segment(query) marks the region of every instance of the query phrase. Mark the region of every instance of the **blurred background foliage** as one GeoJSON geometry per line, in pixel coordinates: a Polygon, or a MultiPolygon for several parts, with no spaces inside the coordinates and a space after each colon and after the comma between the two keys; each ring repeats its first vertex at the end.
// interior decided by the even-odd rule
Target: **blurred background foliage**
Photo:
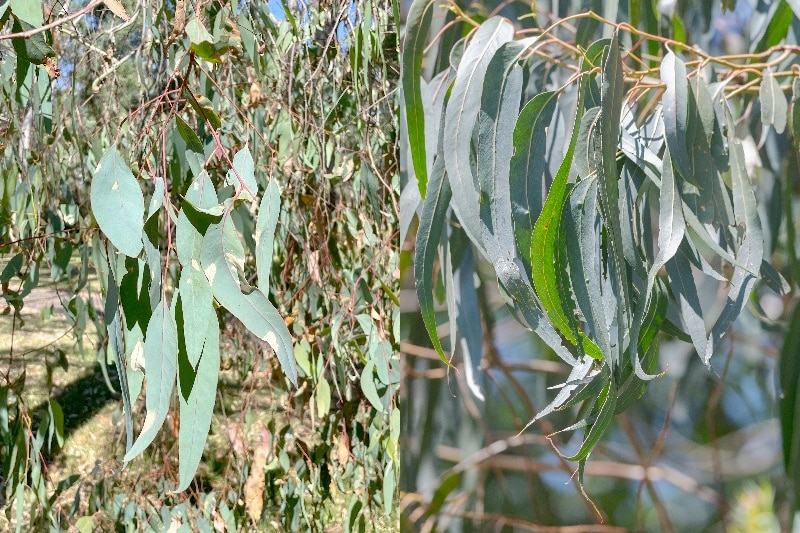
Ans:
{"type": "MultiPolygon", "coordinates": [[[[566,462],[555,453],[548,435],[575,422],[576,410],[552,413],[519,435],[521,428],[556,395],[549,387],[563,382],[569,370],[537,336],[521,327],[510,313],[506,296],[498,292],[494,268],[483,260],[476,261],[476,285],[484,338],[479,381],[485,401],[472,394],[460,351],[456,348],[452,371],[443,366],[426,333],[418,308],[413,269],[416,219],[402,207],[401,280],[402,426],[401,531],[781,531],[793,527],[796,488],[786,469],[796,478],[796,456],[782,448],[780,391],[796,391],[796,369],[792,369],[798,347],[798,293],[797,216],[799,201],[797,123],[780,134],[763,125],[758,89],[761,72],[748,72],[747,64],[755,56],[765,60],[779,58],[764,51],[785,44],[788,51],[776,65],[781,88],[788,98],[797,74],[800,5],[790,1],[650,1],[540,0],[533,2],[449,1],[435,11],[429,41],[436,39],[423,67],[427,79],[447,66],[448,56],[436,52],[450,47],[493,14],[505,15],[529,36],[566,17],[591,11],[621,25],[625,51],[634,51],[656,73],[665,48],[651,39],[630,39],[626,26],[670,40],[677,54],[679,42],[715,55],[729,55],[742,69],[728,80],[742,88],[728,98],[737,115],[736,134],[742,141],[748,173],[754,186],[765,236],[765,255],[792,287],[783,297],[760,283],[717,351],[710,369],[704,366],[691,344],[662,335],[658,367],[667,373],[650,383],[643,398],[616,419],[585,465],[585,499],[577,485],[576,464],[566,462]]],[[[540,90],[558,88],[570,72],[559,73],[558,61],[577,65],[575,50],[608,33],[610,28],[591,18],[579,18],[559,27],[552,57],[526,72],[526,82],[540,90]]],[[[442,275],[436,271],[438,331],[446,350],[452,349],[442,275]]],[[[410,155],[401,149],[401,199],[416,188],[410,155]]],[[[724,295],[711,284],[698,286],[703,302],[724,302],[724,295]]],[[[784,436],[798,425],[783,412],[784,436]]],[[[560,447],[579,444],[579,434],[571,442],[555,436],[560,447]]],[[[404,17],[411,2],[404,2],[404,17]]]]}
{"type": "MultiPolygon", "coordinates": [[[[397,8],[369,0],[240,2],[164,0],[33,2],[0,2],[0,277],[0,509],[0,529],[22,531],[240,531],[350,531],[395,529],[400,419],[396,396],[399,374],[397,302],[397,117],[394,90],[398,72],[397,8]],[[220,312],[222,366],[215,413],[203,461],[191,487],[183,493],[168,493],[177,480],[177,411],[172,410],[154,445],[122,471],[118,460],[125,449],[117,380],[105,333],[103,296],[95,267],[103,242],[89,209],[89,182],[104,149],[115,142],[149,197],[159,176],[167,176],[166,202],[179,205],[193,174],[185,152],[196,137],[203,146],[212,182],[222,184],[234,152],[248,144],[255,160],[260,188],[275,178],[283,189],[282,212],[277,228],[269,298],[289,324],[300,374],[299,388],[292,388],[269,351],[228,314],[220,312]],[[178,130],[187,125],[197,137],[178,130]]],[[[165,284],[174,288],[178,276],[169,227],[162,213],[157,230],[165,284]]],[[[235,222],[245,238],[254,231],[253,214],[240,207],[235,222]]],[[[133,408],[137,431],[143,421],[142,397],[133,408]]]]}

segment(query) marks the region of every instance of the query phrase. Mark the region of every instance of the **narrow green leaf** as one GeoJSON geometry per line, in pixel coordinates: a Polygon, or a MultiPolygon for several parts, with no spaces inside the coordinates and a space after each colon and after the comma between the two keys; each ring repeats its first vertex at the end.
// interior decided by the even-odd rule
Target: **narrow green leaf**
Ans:
{"type": "Polygon", "coordinates": [[[128,256],[136,257],[142,250],[142,233],[144,225],[144,198],[140,186],[115,146],[110,146],[96,168],[91,185],[91,208],[100,228],[116,248],[128,256]]]}
{"type": "Polygon", "coordinates": [[[119,292],[111,266],[106,263],[109,267],[107,281],[107,289],[104,316],[110,346],[115,356],[114,360],[120,385],[120,391],[123,402],[123,416],[125,421],[126,435],[126,450],[130,450],[132,445],[133,429],[129,391],[124,359],[125,351],[119,307],[119,292]]]}
{"type": "Polygon", "coordinates": [[[461,483],[462,476],[463,472],[459,471],[451,471],[445,475],[434,492],[429,505],[426,510],[426,516],[435,516],[443,506],[447,498],[461,483]]]}
{"type": "Polygon", "coordinates": [[[629,353],[632,361],[636,376],[645,382],[658,376],[645,374],[638,356],[639,342],[639,336],[648,307],[651,302],[651,295],[656,276],[661,269],[676,253],[683,239],[685,228],[685,224],[681,209],[681,203],[674,177],[671,154],[668,147],[664,153],[662,183],[659,200],[659,218],[658,253],[647,275],[645,290],[640,294],[630,331],[629,353]]]}
{"type": "Polygon", "coordinates": [[[560,391],[552,401],[532,418],[519,433],[520,434],[538,420],[563,406],[570,398],[574,390],[582,385],[599,373],[594,367],[594,362],[592,358],[588,357],[584,357],[578,364],[573,367],[565,383],[559,385],[560,391]]]}
{"type": "Polygon", "coordinates": [[[396,485],[395,466],[393,461],[388,461],[384,470],[383,487],[384,512],[387,517],[391,517],[396,499],[396,485]]]}
{"type": "Polygon", "coordinates": [[[216,396],[220,360],[219,345],[219,331],[216,314],[212,312],[206,325],[207,335],[191,391],[185,401],[184,394],[179,394],[180,408],[179,447],[179,483],[174,492],[183,491],[189,486],[200,462],[210,428],[216,396]]]}
{"type": "Polygon", "coordinates": [[[773,126],[777,134],[781,134],[785,129],[787,121],[788,109],[788,104],[778,82],[774,77],[771,70],[768,69],[764,74],[759,90],[759,96],[761,104],[761,121],[764,126],[773,126]]]}
{"type": "Polygon", "coordinates": [[[666,90],[662,98],[666,139],[678,172],[685,180],[696,184],[696,180],[692,174],[687,151],[686,137],[688,113],[688,79],[685,64],[670,50],[662,61],[660,70],[662,79],[666,85],[666,90]]]}
{"type": "Polygon", "coordinates": [[[408,137],[413,166],[420,194],[424,198],[427,187],[427,167],[425,137],[425,121],[421,89],[422,79],[422,63],[434,7],[437,3],[433,0],[417,0],[412,5],[407,16],[402,58],[402,81],[408,137]]]}
{"type": "Polygon", "coordinates": [[[212,128],[216,130],[221,127],[221,120],[215,111],[212,103],[209,99],[202,95],[193,93],[187,89],[186,93],[188,102],[191,106],[200,117],[202,121],[206,123],[212,128]]]}
{"type": "Polygon", "coordinates": [[[378,412],[382,412],[386,409],[376,388],[374,372],[376,364],[375,360],[371,359],[366,364],[360,376],[360,384],[363,394],[378,412]]]}
{"type": "Polygon", "coordinates": [[[792,85],[792,94],[791,117],[792,141],[793,146],[798,156],[800,156],[800,78],[794,78],[792,85]]]}
{"type": "Polygon", "coordinates": [[[597,180],[595,176],[582,180],[570,191],[568,208],[564,213],[562,220],[569,263],[569,272],[578,306],[595,342],[601,353],[608,358],[612,353],[610,331],[610,325],[606,319],[606,314],[601,290],[602,286],[600,267],[597,255],[600,248],[595,228],[597,216],[597,180]]]}
{"type": "Polygon", "coordinates": [[[256,247],[255,251],[258,287],[265,295],[269,295],[269,282],[272,265],[275,233],[281,206],[281,190],[276,179],[271,179],[262,198],[259,208],[255,234],[256,247]]]}
{"type": "Polygon", "coordinates": [[[461,354],[464,361],[466,384],[475,397],[483,401],[484,397],[479,381],[480,363],[483,350],[483,329],[479,312],[478,296],[475,285],[475,267],[472,248],[466,236],[462,231],[454,230],[451,235],[450,246],[453,256],[453,262],[456,266],[453,275],[453,288],[456,323],[460,342],[461,354]]]}
{"type": "MultiPolygon", "coordinates": [[[[524,106],[517,119],[513,134],[514,153],[510,165],[510,193],[514,234],[518,250],[527,273],[531,276],[532,252],[532,235],[543,206],[542,202],[544,186],[543,180],[545,165],[546,129],[549,125],[556,106],[557,94],[554,90],[537,95],[524,106]]],[[[565,159],[571,159],[571,152],[565,159]]]]}
{"type": "Polygon", "coordinates": [[[197,153],[202,154],[204,153],[203,144],[196,133],[179,115],[175,115],[176,127],[180,136],[186,143],[189,149],[197,153]]]}
{"type": "Polygon", "coordinates": [[[436,330],[433,288],[433,268],[438,244],[442,236],[445,226],[445,218],[451,199],[450,185],[445,176],[444,161],[443,157],[437,156],[434,161],[433,167],[428,184],[428,190],[424,200],[416,240],[414,266],[417,296],[423,321],[433,345],[442,361],[449,366],[449,359],[444,352],[436,330]]]}
{"type": "Polygon", "coordinates": [[[146,383],[146,416],[141,432],[131,448],[125,455],[123,461],[127,463],[143,452],[152,441],[163,424],[169,408],[170,399],[177,375],[177,330],[174,318],[169,310],[165,310],[165,303],[163,299],[156,307],[149,322],[146,334],[144,351],[146,383]]]}
{"type": "Polygon", "coordinates": [[[574,455],[566,456],[559,452],[559,455],[570,461],[580,461],[586,458],[594,448],[613,420],[616,411],[617,389],[614,378],[610,378],[597,401],[599,407],[599,411],[594,421],[589,424],[589,428],[579,450],[574,455]]]}
{"type": "Polygon", "coordinates": [[[797,356],[800,351],[800,304],[794,309],[781,352],[779,363],[779,377],[780,381],[779,402],[782,435],[784,464],[787,475],[791,481],[792,490],[791,497],[793,509],[796,511],[800,505],[800,437],[795,430],[800,427],[800,379],[800,360],[797,356]]]}
{"type": "Polygon", "coordinates": [[[618,338],[616,353],[612,352],[608,361],[613,372],[619,365],[623,342],[628,329],[631,300],[624,255],[619,204],[619,179],[616,160],[623,100],[624,96],[622,60],[619,47],[618,32],[615,32],[608,47],[604,51],[601,72],[601,109],[599,121],[599,131],[595,132],[594,142],[589,145],[594,148],[593,162],[598,171],[598,196],[601,215],[607,230],[608,247],[615,276],[615,280],[618,338]]]}
{"type": "Polygon", "coordinates": [[[576,366],[578,362],[568,349],[563,346],[561,338],[546,315],[539,308],[536,295],[531,284],[525,279],[519,264],[513,260],[499,258],[494,265],[499,281],[512,298],[514,303],[524,318],[529,328],[533,331],[563,360],[572,367],[576,366]]]}
{"type": "MultiPolygon", "coordinates": [[[[783,42],[786,38],[794,16],[788,2],[784,0],[780,0],[777,2],[772,2],[768,13],[769,21],[763,33],[757,43],[751,44],[751,53],[757,54],[783,42]]],[[[754,62],[758,60],[754,57],[750,60],[754,62]]]]}
{"type": "Polygon", "coordinates": [[[203,240],[201,255],[201,265],[211,286],[214,297],[248,329],[258,338],[267,342],[275,353],[286,376],[296,387],[297,383],[297,371],[292,349],[292,341],[287,327],[276,309],[264,294],[259,290],[249,286],[238,272],[243,258],[243,250],[234,230],[224,230],[224,226],[234,224],[229,218],[223,218],[221,223],[210,225],[203,240]],[[229,264],[229,259],[234,261],[233,265],[229,264]]]}
{"type": "MultiPolygon", "coordinates": [[[[552,183],[540,215],[536,220],[531,237],[530,256],[532,281],[544,310],[558,331],[575,345],[576,338],[569,320],[564,311],[565,304],[572,301],[572,295],[567,291],[560,290],[560,284],[557,278],[557,269],[566,270],[566,264],[561,264],[556,247],[558,243],[564,244],[564,237],[560,236],[561,220],[571,186],[567,183],[570,172],[582,121],[584,86],[579,88],[577,108],[569,145],[566,154],[552,183]]],[[[602,353],[595,343],[580,331],[581,347],[593,357],[598,359],[602,358],[602,353]]]]}

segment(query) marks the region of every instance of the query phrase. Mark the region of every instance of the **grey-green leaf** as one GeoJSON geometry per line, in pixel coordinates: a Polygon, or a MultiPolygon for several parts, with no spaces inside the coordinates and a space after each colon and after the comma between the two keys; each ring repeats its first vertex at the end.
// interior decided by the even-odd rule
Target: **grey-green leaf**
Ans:
{"type": "Polygon", "coordinates": [[[556,106],[556,92],[552,91],[539,94],[527,103],[519,114],[513,133],[514,152],[510,165],[510,193],[515,240],[521,257],[529,276],[531,273],[531,247],[533,228],[542,210],[544,185],[543,176],[546,163],[545,159],[546,129],[549,125],[556,106]]]}
{"type": "Polygon", "coordinates": [[[476,171],[471,160],[473,130],[478,118],[485,75],[490,61],[496,51],[502,44],[511,40],[514,35],[514,27],[506,20],[500,17],[495,17],[484,22],[476,32],[462,56],[446,110],[444,134],[450,145],[444,152],[445,165],[453,196],[452,206],[465,231],[473,242],[482,249],[479,213],[480,204],[478,188],[476,182],[476,171]]]}
{"type": "Polygon", "coordinates": [[[787,121],[788,111],[788,106],[786,98],[783,93],[778,82],[773,75],[771,70],[767,70],[765,73],[759,89],[759,94],[761,105],[761,122],[766,126],[773,126],[776,133],[781,134],[785,129],[787,121]]]}
{"type": "Polygon", "coordinates": [[[256,266],[259,288],[265,295],[269,295],[269,281],[274,245],[274,237],[281,206],[281,191],[276,179],[271,179],[262,198],[259,208],[255,234],[256,266]]]}
{"type": "Polygon", "coordinates": [[[115,146],[111,146],[104,155],[95,171],[91,186],[91,208],[100,228],[116,248],[126,255],[132,257],[138,256],[142,249],[142,232],[144,224],[144,196],[137,181],[115,146]]]}
{"type": "Polygon", "coordinates": [[[175,383],[177,371],[177,328],[174,318],[169,310],[165,308],[163,299],[156,307],[148,324],[144,346],[146,386],[146,417],[140,434],[122,461],[127,463],[145,450],[153,440],[164,421],[168,412],[171,394],[175,383]]]}
{"type": "Polygon", "coordinates": [[[233,185],[237,194],[241,194],[241,198],[252,200],[258,197],[258,185],[255,178],[255,168],[253,159],[248,147],[245,146],[234,155],[233,161],[233,169],[227,172],[227,182],[233,185]]]}
{"type": "Polygon", "coordinates": [[[685,64],[670,50],[665,56],[661,64],[661,77],[666,85],[666,90],[662,99],[666,139],[676,165],[676,169],[684,179],[694,182],[687,151],[686,136],[688,113],[688,81],[685,64]]]}
{"type": "Polygon", "coordinates": [[[228,261],[229,256],[238,263],[241,259],[241,244],[235,240],[236,232],[227,230],[223,231],[223,226],[234,224],[229,218],[225,218],[219,223],[210,225],[203,240],[201,255],[201,265],[211,286],[214,297],[248,329],[258,338],[267,342],[276,354],[284,372],[293,384],[297,386],[297,370],[292,348],[292,341],[287,327],[277,310],[261,291],[247,285],[239,274],[237,264],[231,265],[228,261]]]}
{"type": "Polygon", "coordinates": [[[214,314],[212,290],[201,268],[199,261],[195,259],[182,269],[180,280],[180,292],[182,300],[184,332],[187,356],[193,368],[196,368],[201,355],[208,331],[204,325],[209,323],[210,317],[214,314]]]}
{"type": "MultiPolygon", "coordinates": [[[[220,361],[219,342],[219,330],[216,320],[216,315],[212,312],[206,328],[208,332],[190,394],[185,401],[183,394],[178,394],[180,402],[179,455],[179,482],[175,492],[185,490],[191,482],[201,459],[209,431],[215,402],[220,361]]],[[[181,298],[185,296],[181,291],[181,298]]],[[[186,305],[184,300],[184,311],[186,305]]]]}

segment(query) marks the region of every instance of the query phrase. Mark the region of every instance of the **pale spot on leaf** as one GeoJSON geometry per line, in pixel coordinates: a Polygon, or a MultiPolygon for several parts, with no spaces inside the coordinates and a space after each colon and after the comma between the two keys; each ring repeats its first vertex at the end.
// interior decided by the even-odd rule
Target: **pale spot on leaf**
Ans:
{"type": "Polygon", "coordinates": [[[112,186],[112,190],[116,191],[119,187],[119,184],[116,180],[112,186]]]}
{"type": "Polygon", "coordinates": [[[156,419],[156,415],[155,411],[148,411],[143,425],[141,433],[147,432],[155,423],[156,419]]]}
{"type": "Polygon", "coordinates": [[[273,331],[269,331],[263,338],[271,347],[277,354],[278,348],[278,341],[277,337],[273,331]]]}
{"type": "Polygon", "coordinates": [[[131,369],[138,371],[145,372],[145,362],[143,345],[141,340],[137,340],[131,354],[131,369]]]}
{"type": "Polygon", "coordinates": [[[213,283],[216,272],[216,264],[212,264],[208,266],[209,267],[205,270],[205,274],[210,283],[214,284],[213,283]]]}

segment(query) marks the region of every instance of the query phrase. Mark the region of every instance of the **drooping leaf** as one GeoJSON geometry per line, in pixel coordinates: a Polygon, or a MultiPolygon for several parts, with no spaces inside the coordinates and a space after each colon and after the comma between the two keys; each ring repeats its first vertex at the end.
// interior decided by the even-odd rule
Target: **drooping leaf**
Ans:
{"type": "Polygon", "coordinates": [[[209,323],[210,317],[214,314],[212,290],[198,260],[194,259],[186,266],[182,270],[179,284],[183,310],[184,337],[186,346],[187,356],[193,368],[197,367],[208,332],[207,328],[201,325],[209,323]]]}
{"type": "MultiPolygon", "coordinates": [[[[493,262],[502,257],[507,258],[517,256],[512,220],[510,177],[511,158],[514,152],[513,135],[521,97],[523,77],[518,64],[521,52],[533,41],[514,41],[501,45],[493,55],[486,69],[480,101],[480,108],[476,141],[476,169],[480,198],[480,238],[488,254],[489,260],[493,262]]],[[[530,243],[530,228],[528,230],[526,246],[530,243]]],[[[528,218],[528,224],[533,222],[528,218]]]]}
{"type": "Polygon", "coordinates": [[[281,205],[281,190],[276,180],[272,178],[267,187],[259,207],[255,236],[256,246],[256,265],[259,289],[265,294],[269,294],[269,281],[272,264],[275,233],[281,205]]]}
{"type": "Polygon", "coordinates": [[[619,47],[618,32],[615,32],[608,47],[604,50],[601,72],[601,109],[598,126],[593,135],[594,142],[590,142],[594,165],[598,173],[598,197],[601,215],[606,226],[609,252],[613,268],[617,305],[618,351],[610,353],[607,358],[613,372],[619,363],[622,344],[629,322],[630,304],[631,300],[624,255],[619,204],[619,180],[616,160],[622,107],[624,94],[622,62],[619,47]]]}
{"type": "Polygon", "coordinates": [[[125,351],[123,339],[121,318],[119,308],[119,292],[112,269],[109,264],[107,283],[107,290],[104,315],[109,342],[115,356],[115,364],[120,385],[120,390],[123,402],[123,416],[125,421],[126,435],[126,451],[131,450],[133,435],[133,429],[130,398],[124,360],[125,351]]]}
{"type": "Polygon", "coordinates": [[[165,309],[165,303],[163,299],[156,307],[148,324],[144,346],[146,386],[146,415],[142,430],[135,442],[125,455],[123,461],[127,463],[143,452],[152,441],[163,424],[169,408],[170,399],[176,378],[177,370],[177,329],[174,318],[169,309],[165,309]]]}
{"type": "Polygon", "coordinates": [[[455,313],[458,335],[457,341],[464,361],[465,373],[465,379],[468,387],[475,397],[483,401],[484,397],[479,377],[480,373],[480,363],[483,347],[483,333],[479,310],[478,296],[475,285],[475,268],[472,249],[469,245],[466,235],[462,232],[454,230],[451,236],[451,250],[454,256],[453,261],[456,266],[453,275],[453,285],[455,313]]]}
{"type": "Polygon", "coordinates": [[[680,196],[677,191],[672,164],[671,155],[668,148],[664,154],[661,188],[659,200],[659,220],[658,253],[647,274],[646,286],[639,297],[630,331],[630,340],[629,351],[636,375],[640,380],[648,380],[657,376],[645,374],[638,356],[639,340],[639,334],[651,299],[651,295],[657,274],[661,269],[676,253],[683,239],[685,228],[685,224],[681,208],[680,196]]]}
{"type": "Polygon", "coordinates": [[[788,111],[788,104],[778,82],[773,75],[771,69],[765,71],[759,90],[759,96],[761,104],[761,122],[766,126],[773,126],[777,134],[781,134],[785,129],[787,121],[788,111]]]}
{"type": "Polygon", "coordinates": [[[689,261],[683,251],[679,251],[673,258],[666,263],[666,267],[671,289],[675,296],[679,305],[681,320],[685,330],[689,332],[693,345],[699,355],[705,354],[707,341],[707,333],[703,318],[703,311],[699,300],[698,291],[689,261]]]}
{"type": "Polygon", "coordinates": [[[735,266],[725,306],[711,330],[703,357],[704,364],[708,365],[716,347],[730,325],[742,310],[754,287],[763,258],[764,241],[760,218],[757,210],[754,192],[746,171],[743,148],[740,141],[735,138],[730,111],[726,108],[729,126],[730,161],[735,223],[738,230],[743,236],[736,254],[736,261],[743,266],[735,266]]]}
{"type": "Polygon", "coordinates": [[[91,188],[91,208],[100,228],[116,248],[131,258],[137,256],[142,250],[142,233],[144,226],[144,198],[140,186],[115,146],[111,146],[103,156],[93,176],[91,188]]]}
{"type": "Polygon", "coordinates": [[[611,355],[610,325],[607,320],[603,302],[601,275],[598,257],[599,243],[595,229],[597,216],[597,182],[596,175],[582,180],[572,190],[569,196],[568,207],[564,212],[562,220],[564,227],[570,276],[577,303],[592,336],[601,353],[607,356],[611,355]]]}
{"type": "Polygon", "coordinates": [[[201,265],[211,286],[214,297],[248,329],[258,338],[267,342],[275,353],[287,378],[296,386],[297,382],[297,371],[292,349],[292,341],[288,329],[278,311],[261,291],[246,284],[239,274],[237,265],[243,258],[243,251],[234,231],[224,229],[227,224],[232,227],[233,223],[229,218],[223,218],[222,222],[210,225],[204,237],[201,253],[201,265]],[[229,260],[236,261],[232,265],[229,260]]]}
{"type": "MultiPolygon", "coordinates": [[[[543,179],[545,164],[546,129],[550,123],[556,106],[557,93],[553,91],[539,93],[524,106],[517,119],[513,134],[514,152],[511,161],[509,180],[514,234],[519,253],[528,274],[531,275],[532,237],[535,225],[543,208],[542,203],[544,184],[543,179]]],[[[570,152],[565,158],[571,160],[570,152]]]]}
{"type": "Polygon", "coordinates": [[[518,261],[500,258],[493,264],[500,283],[512,298],[515,305],[527,323],[528,327],[533,331],[563,360],[571,366],[575,366],[579,363],[563,344],[561,338],[546,315],[542,312],[538,304],[536,295],[530,283],[525,277],[518,261]]]}
{"type": "Polygon", "coordinates": [[[442,348],[436,329],[433,288],[433,269],[437,247],[443,233],[445,224],[445,218],[451,199],[450,185],[445,175],[443,157],[436,157],[428,184],[428,189],[423,205],[416,241],[414,265],[417,297],[419,302],[422,318],[434,347],[444,363],[450,365],[449,361],[442,348]]]}
{"type": "Polygon", "coordinates": [[[784,464],[786,473],[790,480],[793,490],[791,496],[792,504],[795,511],[800,505],[800,435],[796,432],[800,425],[800,393],[800,360],[797,356],[800,351],[800,305],[796,305],[785,337],[779,360],[779,370],[780,390],[778,396],[779,402],[784,464]]]}
{"type": "Polygon", "coordinates": [[[587,421],[588,429],[579,450],[575,454],[568,456],[559,453],[563,457],[570,461],[581,461],[588,457],[613,420],[616,412],[617,388],[613,376],[606,384],[597,401],[599,409],[593,421],[587,421]]]}
{"type": "Polygon", "coordinates": [[[201,459],[209,431],[215,402],[220,361],[219,344],[219,330],[216,320],[216,315],[212,312],[206,327],[207,334],[192,387],[187,399],[184,399],[184,394],[179,394],[180,410],[179,445],[179,482],[175,492],[184,491],[191,482],[201,459]]]}
{"type": "MultiPolygon", "coordinates": [[[[536,220],[531,237],[530,256],[532,281],[544,310],[558,331],[575,345],[576,339],[573,329],[564,311],[564,305],[573,299],[568,289],[562,291],[557,276],[557,268],[566,269],[566,264],[559,264],[556,246],[565,243],[561,230],[561,219],[571,186],[567,183],[571,169],[583,115],[583,103],[584,87],[580,87],[575,118],[567,152],[552,183],[540,215],[536,220]]],[[[600,349],[589,338],[579,332],[582,348],[596,358],[603,358],[600,349]]],[[[553,401],[554,408],[558,402],[553,401]]]]}
{"type": "Polygon", "coordinates": [[[584,357],[577,365],[573,367],[565,383],[559,385],[560,391],[552,401],[544,408],[535,415],[523,428],[519,433],[523,432],[534,423],[538,420],[562,407],[570,398],[574,390],[596,375],[599,371],[594,368],[594,363],[593,359],[589,357],[584,357]]]}
{"type": "Polygon", "coordinates": [[[425,121],[421,91],[422,77],[422,63],[433,12],[436,2],[432,0],[418,0],[411,5],[406,22],[406,33],[403,47],[402,62],[402,80],[409,145],[414,170],[420,195],[424,198],[427,187],[427,168],[425,138],[425,121]]]}
{"type": "Polygon", "coordinates": [[[673,52],[669,51],[662,60],[660,71],[662,79],[667,87],[662,99],[666,138],[670,150],[675,164],[675,169],[684,180],[697,184],[691,172],[687,150],[686,138],[688,109],[688,81],[685,64],[673,52]]]}
{"type": "MultiPolygon", "coordinates": [[[[794,18],[793,11],[789,3],[795,3],[795,7],[799,7],[795,0],[781,0],[776,2],[771,2],[769,13],[769,21],[765,28],[763,33],[757,43],[751,44],[751,53],[758,54],[784,41],[794,18]]],[[[756,56],[750,61],[756,61],[756,56]]]]}
{"type": "Polygon", "coordinates": [[[471,240],[483,251],[480,224],[480,204],[476,173],[471,157],[473,129],[478,119],[484,79],[490,60],[499,47],[513,38],[515,28],[506,20],[499,17],[493,17],[482,24],[475,33],[462,55],[446,109],[444,135],[450,145],[444,152],[445,166],[451,189],[453,193],[452,204],[455,213],[471,240]]]}

